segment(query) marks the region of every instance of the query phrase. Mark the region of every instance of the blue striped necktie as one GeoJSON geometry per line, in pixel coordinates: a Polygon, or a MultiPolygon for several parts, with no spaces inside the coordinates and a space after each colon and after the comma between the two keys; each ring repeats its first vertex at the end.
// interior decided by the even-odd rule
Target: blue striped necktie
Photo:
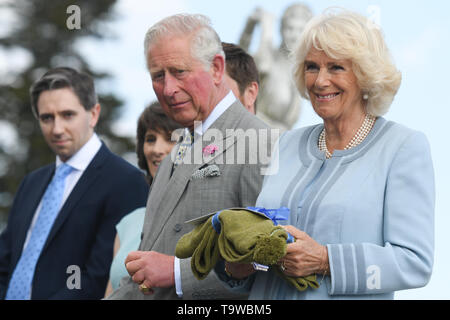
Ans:
{"type": "Polygon", "coordinates": [[[66,176],[74,169],[70,166],[64,163],[57,168],[54,176],[47,188],[42,199],[42,205],[36,222],[31,232],[30,238],[18,262],[11,278],[6,296],[6,300],[25,300],[31,298],[31,292],[32,282],[36,265],[41,252],[47,239],[54,222],[60,209],[64,190],[66,176]]]}

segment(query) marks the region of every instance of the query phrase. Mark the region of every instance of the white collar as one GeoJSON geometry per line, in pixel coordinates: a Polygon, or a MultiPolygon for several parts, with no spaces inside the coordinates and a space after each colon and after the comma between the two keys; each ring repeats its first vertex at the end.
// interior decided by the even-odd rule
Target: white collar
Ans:
{"type": "MultiPolygon", "coordinates": [[[[68,159],[66,163],[72,167],[80,171],[84,171],[90,163],[101,147],[102,143],[96,133],[94,132],[90,139],[72,156],[68,159]]],[[[58,155],[56,158],[56,167],[63,163],[58,155]]]]}
{"type": "Polygon", "coordinates": [[[237,99],[231,90],[230,90],[228,94],[216,105],[205,121],[202,122],[200,126],[195,127],[194,131],[199,135],[203,135],[206,130],[229,108],[237,99]]]}

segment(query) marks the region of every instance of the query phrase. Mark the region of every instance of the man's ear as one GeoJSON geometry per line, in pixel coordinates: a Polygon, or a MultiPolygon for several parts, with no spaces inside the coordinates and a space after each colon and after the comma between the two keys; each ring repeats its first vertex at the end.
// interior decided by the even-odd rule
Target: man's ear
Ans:
{"type": "Polygon", "coordinates": [[[90,120],[90,124],[91,128],[95,128],[96,125],[98,121],[101,111],[101,107],[99,103],[98,103],[91,109],[87,111],[89,112],[91,117],[90,120]]]}
{"type": "Polygon", "coordinates": [[[213,59],[210,70],[215,84],[220,84],[223,80],[224,75],[225,71],[225,60],[223,56],[218,54],[216,54],[213,59]]]}
{"type": "Polygon", "coordinates": [[[258,95],[259,90],[259,86],[257,82],[253,80],[246,88],[244,92],[244,96],[245,106],[247,110],[254,114],[255,114],[254,106],[258,95]]]}

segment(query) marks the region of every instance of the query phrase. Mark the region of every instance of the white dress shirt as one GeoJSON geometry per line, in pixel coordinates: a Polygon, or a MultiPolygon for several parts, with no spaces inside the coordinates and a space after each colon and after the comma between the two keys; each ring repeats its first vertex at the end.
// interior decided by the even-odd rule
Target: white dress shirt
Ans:
{"type": "Polygon", "coordinates": [[[237,99],[231,90],[230,91],[216,106],[211,112],[210,114],[204,122],[202,122],[202,125],[194,128],[195,133],[199,134],[200,136],[204,134],[209,127],[232,105],[237,99]]]}
{"type": "MultiPolygon", "coordinates": [[[[202,136],[211,125],[232,105],[237,99],[231,90],[230,90],[228,94],[220,101],[212,111],[205,121],[199,126],[195,127],[194,130],[198,135],[202,136]]],[[[177,295],[181,298],[183,294],[182,291],[181,276],[180,263],[179,259],[175,256],[174,265],[174,270],[175,286],[177,295]]]]}

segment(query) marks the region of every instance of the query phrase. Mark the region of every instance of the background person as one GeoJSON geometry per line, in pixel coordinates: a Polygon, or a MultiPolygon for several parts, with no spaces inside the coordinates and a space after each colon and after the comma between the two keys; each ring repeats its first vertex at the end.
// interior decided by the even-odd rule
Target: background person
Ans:
{"type": "MultiPolygon", "coordinates": [[[[172,139],[172,133],[181,126],[168,118],[157,101],[143,110],[138,120],[137,129],[137,143],[136,150],[139,167],[146,172],[147,178],[150,186],[155,176],[158,168],[165,155],[170,153],[175,143],[172,139]]],[[[141,231],[143,227],[145,212],[145,207],[141,207],[126,215],[116,226],[117,233],[114,244],[114,258],[111,265],[110,278],[105,295],[105,297],[119,287],[119,283],[122,278],[128,275],[124,262],[129,252],[137,250],[141,239],[141,231]]]]}
{"type": "Polygon", "coordinates": [[[114,227],[125,214],[145,204],[148,191],[148,186],[142,173],[126,161],[111,153],[94,131],[100,112],[92,78],[71,68],[54,68],[44,74],[30,89],[32,110],[37,118],[46,142],[56,155],[56,162],[36,170],[25,177],[16,193],[6,228],[0,237],[0,297],[8,299],[100,299],[104,293],[111,263],[114,237],[114,227]],[[74,282],[69,281],[70,276],[74,276],[74,282]]]}
{"type": "Polygon", "coordinates": [[[234,94],[241,102],[250,113],[255,114],[256,110],[257,99],[259,88],[259,76],[257,68],[253,58],[240,47],[234,44],[222,42],[222,46],[226,57],[226,70],[225,79],[228,85],[234,94]]]}
{"type": "MultiPolygon", "coordinates": [[[[314,110],[324,121],[320,124],[287,132],[280,138],[279,147],[280,152],[279,173],[267,177],[256,205],[271,208],[283,206],[290,208],[290,217],[286,229],[296,238],[296,242],[288,245],[287,254],[280,262],[280,269],[288,276],[301,276],[316,274],[324,278],[319,289],[300,292],[272,272],[256,274],[249,298],[258,299],[393,299],[394,291],[425,286],[432,273],[434,244],[434,206],[435,198],[433,166],[428,142],[424,134],[388,120],[382,117],[388,110],[400,85],[401,75],[392,62],[380,30],[364,16],[344,10],[335,12],[330,10],[311,21],[306,27],[296,54],[296,82],[301,95],[310,100],[314,110]]],[[[241,266],[228,264],[228,269],[234,277],[243,278],[251,273],[241,266]]]]}

